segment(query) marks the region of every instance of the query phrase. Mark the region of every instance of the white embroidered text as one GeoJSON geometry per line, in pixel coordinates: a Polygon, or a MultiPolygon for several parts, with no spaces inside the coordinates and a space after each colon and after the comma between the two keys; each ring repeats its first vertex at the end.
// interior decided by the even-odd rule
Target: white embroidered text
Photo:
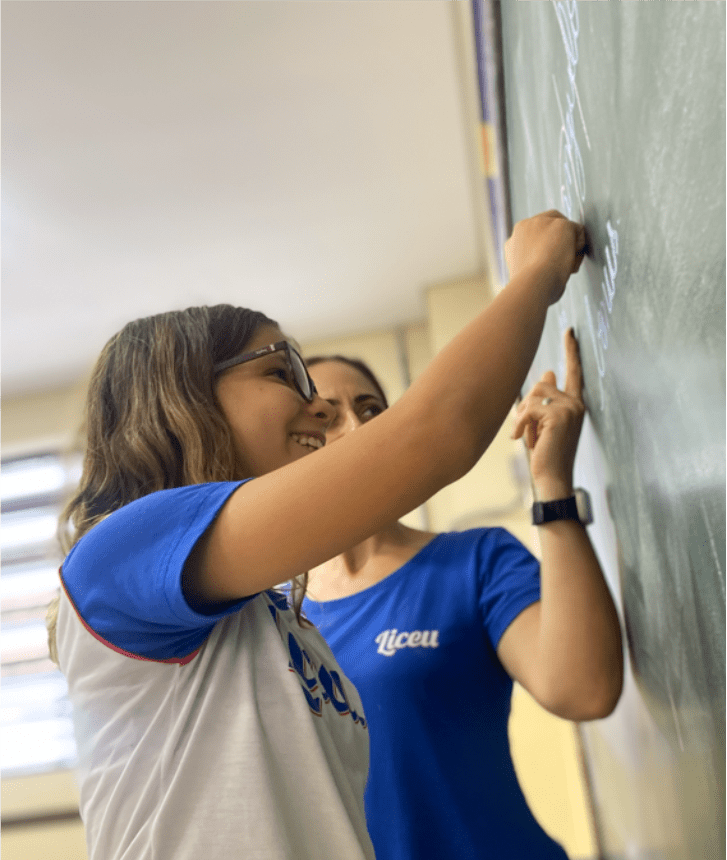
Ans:
{"type": "Polygon", "coordinates": [[[432,648],[438,647],[438,630],[429,630],[423,631],[417,630],[409,632],[405,631],[400,632],[396,628],[383,631],[374,639],[378,646],[378,653],[388,656],[394,655],[397,650],[407,647],[413,648],[417,647],[432,648]]]}

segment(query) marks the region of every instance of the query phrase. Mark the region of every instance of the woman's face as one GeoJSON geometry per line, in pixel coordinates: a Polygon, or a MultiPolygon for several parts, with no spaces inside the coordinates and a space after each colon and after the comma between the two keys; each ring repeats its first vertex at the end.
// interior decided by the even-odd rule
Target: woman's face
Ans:
{"type": "MultiPolygon", "coordinates": [[[[277,469],[313,452],[325,444],[325,431],[334,413],[334,409],[318,395],[308,404],[295,388],[283,353],[277,351],[231,367],[220,374],[216,383],[216,395],[233,434],[242,472],[246,476],[258,476],[277,469]]],[[[287,339],[276,326],[263,326],[244,347],[245,353],[287,339]]]]}
{"type": "Polygon", "coordinates": [[[309,371],[321,397],[335,409],[335,414],[326,431],[326,439],[329,444],[356,429],[382,412],[386,408],[376,388],[368,378],[357,369],[345,363],[337,361],[325,361],[313,365],[309,371]]]}

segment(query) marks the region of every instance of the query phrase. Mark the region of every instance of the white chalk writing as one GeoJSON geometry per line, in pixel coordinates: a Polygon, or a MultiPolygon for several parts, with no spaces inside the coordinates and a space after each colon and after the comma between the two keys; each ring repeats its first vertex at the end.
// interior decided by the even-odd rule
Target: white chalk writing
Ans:
{"type": "MultiPolygon", "coordinates": [[[[569,88],[566,94],[566,109],[564,113],[556,85],[555,90],[561,117],[559,148],[560,183],[561,203],[564,212],[569,218],[573,218],[574,198],[577,203],[582,221],[583,219],[583,202],[586,196],[585,173],[580,148],[575,134],[574,109],[577,103],[580,111],[580,102],[576,81],[576,70],[578,62],[578,44],[579,24],[577,1],[558,2],[552,1],[554,6],[564,45],[568,64],[568,71],[569,88]]],[[[581,119],[587,139],[587,133],[581,111],[581,119]]]]}
{"type": "Polygon", "coordinates": [[[596,325],[594,325],[590,302],[587,293],[584,297],[588,325],[595,356],[599,382],[600,404],[602,410],[605,405],[605,394],[603,381],[606,371],[606,354],[609,344],[609,337],[610,317],[613,307],[613,302],[616,291],[616,276],[618,269],[618,260],[619,246],[618,233],[608,220],[606,225],[609,239],[605,252],[606,262],[603,267],[603,275],[601,285],[604,298],[600,300],[596,320],[596,325]]]}
{"type": "MultiPolygon", "coordinates": [[[[579,56],[578,38],[580,29],[577,0],[551,0],[560,30],[566,56],[569,87],[565,97],[566,108],[564,112],[554,76],[552,79],[561,119],[559,146],[560,192],[563,211],[569,218],[573,218],[574,200],[578,206],[581,222],[585,221],[583,204],[586,198],[585,172],[580,149],[575,132],[574,107],[578,106],[586,142],[590,150],[590,145],[576,82],[576,72],[579,56]]],[[[594,351],[598,375],[601,410],[605,405],[604,379],[606,370],[606,353],[608,349],[610,319],[616,292],[619,246],[618,233],[608,220],[606,226],[608,237],[601,285],[603,296],[599,303],[595,322],[588,294],[584,296],[588,328],[594,351]]],[[[562,312],[559,316],[559,325],[563,330],[565,321],[562,312]]]]}

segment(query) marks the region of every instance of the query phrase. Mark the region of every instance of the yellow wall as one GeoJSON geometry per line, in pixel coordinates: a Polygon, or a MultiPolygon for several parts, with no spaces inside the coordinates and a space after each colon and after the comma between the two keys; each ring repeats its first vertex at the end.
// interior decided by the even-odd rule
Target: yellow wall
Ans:
{"type": "MultiPolygon", "coordinates": [[[[5,828],[2,832],[1,844],[3,860],[83,860],[87,857],[84,830],[80,820],[59,823],[29,825],[24,827],[5,828]]],[[[64,812],[77,808],[78,796],[73,775],[67,771],[2,781],[2,815],[3,821],[64,812]]]]}
{"type": "MultiPolygon", "coordinates": [[[[513,699],[510,735],[516,769],[530,806],[543,827],[566,848],[571,858],[594,858],[597,854],[578,754],[578,737],[574,726],[543,711],[524,690],[516,686],[513,699]]],[[[433,355],[490,299],[486,284],[476,281],[434,287],[427,293],[427,320],[396,331],[388,330],[303,344],[305,355],[339,353],[364,359],[380,378],[392,403],[403,393],[407,374],[415,379],[433,355]]],[[[441,491],[421,510],[414,511],[405,518],[408,525],[443,530],[497,524],[504,525],[538,555],[528,512],[529,505],[512,473],[512,460],[523,457],[521,446],[509,440],[509,420],[479,464],[460,481],[441,491]]],[[[48,443],[70,444],[81,418],[84,383],[63,390],[5,401],[2,418],[3,455],[45,447],[48,443]]],[[[14,830],[2,835],[3,860],[84,858],[81,825],[42,826],[22,832],[14,830]]],[[[45,807],[53,811],[75,801],[74,785],[68,774],[3,782],[3,815],[13,816],[45,807]]]]}
{"type": "Polygon", "coordinates": [[[17,397],[3,397],[1,421],[2,457],[49,449],[67,448],[75,439],[82,420],[86,383],[85,378],[74,385],[64,388],[17,397]]]}

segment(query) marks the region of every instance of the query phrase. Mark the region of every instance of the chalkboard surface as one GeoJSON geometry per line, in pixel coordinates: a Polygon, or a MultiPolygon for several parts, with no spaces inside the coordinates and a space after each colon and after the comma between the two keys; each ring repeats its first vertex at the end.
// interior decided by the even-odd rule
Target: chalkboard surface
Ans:
{"type": "Polygon", "coordinates": [[[552,308],[528,386],[550,367],[563,379],[562,333],[572,324],[580,341],[588,411],[576,467],[576,483],[591,490],[596,518],[589,531],[619,605],[627,636],[628,666],[624,696],[609,719],[581,727],[598,829],[605,857],[702,859],[724,857],[725,744],[725,6],[721,3],[637,3],[499,3],[510,210],[513,221],[552,207],[587,225],[592,252],[559,304],[552,308]]]}

